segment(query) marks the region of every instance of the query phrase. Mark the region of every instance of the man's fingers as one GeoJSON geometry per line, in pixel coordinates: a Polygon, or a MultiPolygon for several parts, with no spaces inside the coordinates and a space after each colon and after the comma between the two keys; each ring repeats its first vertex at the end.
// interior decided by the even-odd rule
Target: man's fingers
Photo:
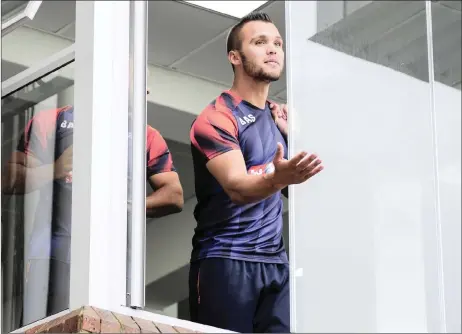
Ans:
{"type": "Polygon", "coordinates": [[[286,104],[282,104],[280,109],[281,111],[281,117],[285,119],[286,120],[287,120],[288,110],[288,106],[286,104]]]}
{"type": "Polygon", "coordinates": [[[301,161],[306,157],[308,153],[304,151],[303,151],[299,153],[292,158],[290,159],[289,163],[292,167],[296,168],[300,162],[301,161]]]}
{"type": "Polygon", "coordinates": [[[302,176],[304,181],[305,181],[322,171],[324,168],[324,166],[320,165],[319,165],[313,169],[306,169],[306,171],[304,175],[302,176]]]}
{"type": "Polygon", "coordinates": [[[269,106],[272,114],[273,116],[273,118],[279,117],[280,110],[279,105],[272,103],[269,106]]]}
{"type": "Polygon", "coordinates": [[[306,173],[307,170],[312,170],[317,166],[321,164],[323,162],[319,159],[315,158],[315,159],[308,163],[309,159],[306,160],[307,162],[306,164],[304,159],[304,161],[301,162],[304,164],[299,164],[297,167],[299,172],[302,174],[306,173]],[[302,167],[305,166],[304,168],[302,167]]]}
{"type": "Polygon", "coordinates": [[[286,104],[279,105],[275,103],[270,103],[269,105],[272,115],[273,119],[276,121],[278,118],[283,119],[287,121],[287,111],[288,109],[286,104]]]}
{"type": "Polygon", "coordinates": [[[274,106],[274,105],[270,105],[270,108],[272,116],[275,122],[277,118],[278,116],[279,118],[278,113],[277,107],[276,109],[274,106]]]}
{"type": "Polygon", "coordinates": [[[303,170],[299,172],[301,177],[305,180],[314,175],[320,171],[319,169],[320,167],[322,171],[322,161],[320,160],[316,160],[313,162],[303,170]]]}
{"type": "Polygon", "coordinates": [[[304,170],[316,159],[317,159],[317,155],[316,154],[312,154],[302,159],[304,160],[299,161],[297,165],[296,164],[296,169],[299,173],[300,172],[304,170]]]}

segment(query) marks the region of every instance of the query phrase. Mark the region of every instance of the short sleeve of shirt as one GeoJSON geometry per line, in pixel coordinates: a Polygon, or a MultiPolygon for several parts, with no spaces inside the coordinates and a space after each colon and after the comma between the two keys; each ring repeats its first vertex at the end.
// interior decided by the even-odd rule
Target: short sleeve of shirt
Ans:
{"type": "Polygon", "coordinates": [[[191,128],[190,135],[190,139],[192,144],[197,150],[203,154],[207,161],[211,160],[215,157],[232,150],[239,150],[240,148],[238,137],[238,127],[233,115],[230,112],[217,110],[206,110],[196,119],[191,128]]]}
{"type": "Polygon", "coordinates": [[[147,178],[160,173],[176,171],[173,162],[172,156],[170,151],[165,140],[158,131],[148,126],[147,131],[147,178]]]}
{"type": "Polygon", "coordinates": [[[54,155],[54,151],[52,147],[53,152],[49,152],[48,141],[49,138],[53,137],[56,126],[56,120],[57,110],[51,110],[47,111],[42,111],[33,116],[26,126],[17,146],[18,151],[31,156],[40,160],[44,163],[50,162],[48,157],[52,160],[54,155]]]}

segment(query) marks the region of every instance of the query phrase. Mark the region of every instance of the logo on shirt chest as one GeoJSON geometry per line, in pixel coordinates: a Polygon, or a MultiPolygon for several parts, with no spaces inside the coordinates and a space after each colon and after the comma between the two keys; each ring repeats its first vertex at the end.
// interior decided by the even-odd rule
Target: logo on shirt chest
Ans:
{"type": "Polygon", "coordinates": [[[72,129],[74,126],[74,122],[65,120],[60,124],[61,129],[62,128],[72,129]]]}
{"type": "Polygon", "coordinates": [[[247,115],[242,117],[238,117],[239,121],[241,124],[242,125],[247,125],[255,122],[256,120],[255,116],[251,114],[249,114],[247,115]]]}

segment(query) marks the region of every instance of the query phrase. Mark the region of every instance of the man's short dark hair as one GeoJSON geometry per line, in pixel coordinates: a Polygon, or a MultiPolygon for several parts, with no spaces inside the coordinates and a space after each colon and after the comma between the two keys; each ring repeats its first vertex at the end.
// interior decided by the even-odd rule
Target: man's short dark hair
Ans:
{"type": "Polygon", "coordinates": [[[242,46],[242,41],[239,36],[240,32],[245,24],[249,22],[256,21],[260,21],[264,22],[273,23],[271,19],[268,14],[261,12],[252,12],[241,19],[236,25],[232,27],[228,35],[227,42],[227,54],[233,50],[240,50],[242,46]]]}

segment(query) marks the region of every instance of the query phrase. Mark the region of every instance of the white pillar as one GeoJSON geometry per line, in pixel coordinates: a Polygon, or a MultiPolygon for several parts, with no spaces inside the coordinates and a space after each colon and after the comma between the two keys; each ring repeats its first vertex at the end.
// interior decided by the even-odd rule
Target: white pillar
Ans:
{"type": "Polygon", "coordinates": [[[73,200],[72,227],[70,309],[86,305],[109,309],[125,304],[126,292],[127,220],[128,97],[129,87],[129,23],[130,1],[76,1],[76,35],[74,151],[73,192],[73,200]]]}
{"type": "MultiPolygon", "coordinates": [[[[296,68],[300,71],[305,71],[303,57],[303,48],[295,46],[300,43],[305,43],[306,36],[312,36],[317,32],[318,20],[317,12],[318,8],[318,1],[301,1],[297,3],[294,1],[285,1],[286,48],[286,59],[287,101],[290,106],[291,112],[289,119],[288,118],[290,131],[288,138],[289,146],[289,156],[293,156],[295,139],[302,135],[301,129],[296,126],[298,114],[293,105],[294,99],[301,94],[295,91],[297,86],[296,68]],[[303,28],[299,27],[301,23],[303,28]]],[[[296,228],[295,214],[296,204],[294,186],[289,186],[289,194],[288,209],[289,234],[290,274],[290,322],[291,332],[298,332],[307,331],[298,322],[299,307],[297,307],[297,299],[296,297],[298,285],[296,272],[304,269],[297,267],[296,236],[295,238],[296,228]]],[[[297,256],[302,257],[303,253],[297,256]]]]}

